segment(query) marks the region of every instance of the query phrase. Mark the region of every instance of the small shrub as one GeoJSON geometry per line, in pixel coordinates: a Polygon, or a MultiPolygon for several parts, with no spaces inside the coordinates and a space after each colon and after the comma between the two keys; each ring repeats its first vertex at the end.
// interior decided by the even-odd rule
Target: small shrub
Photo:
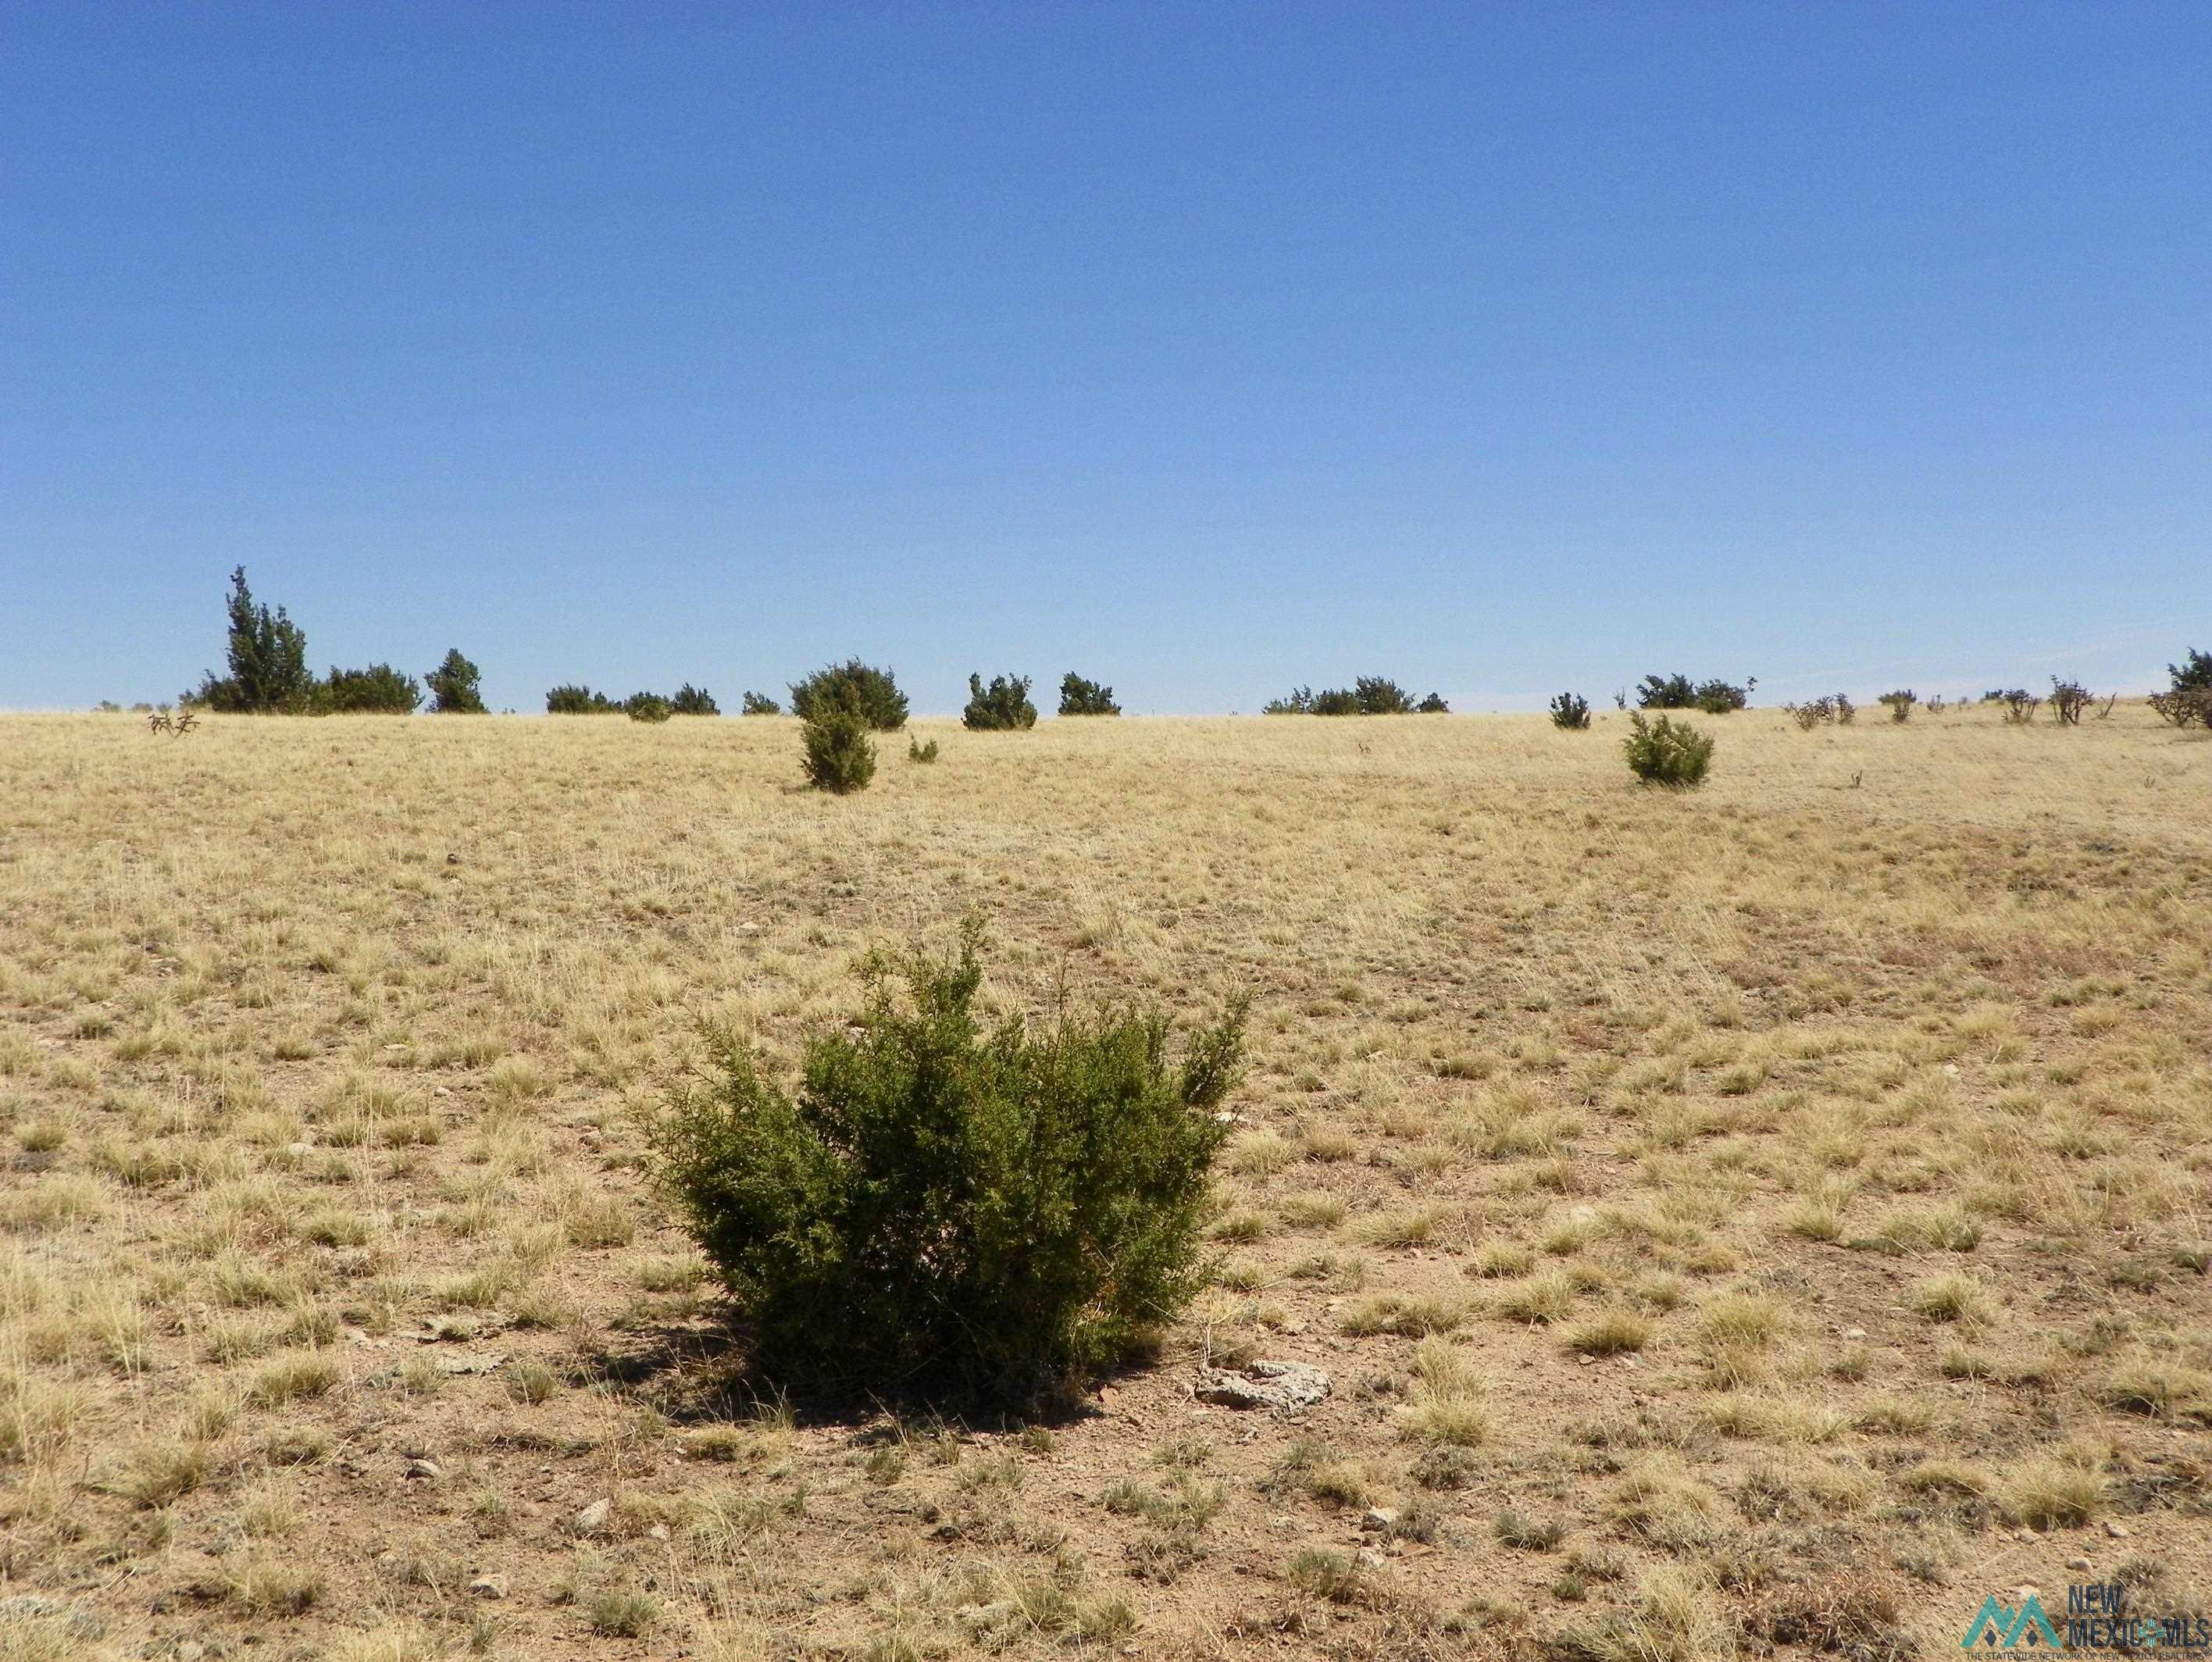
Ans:
{"type": "Polygon", "coordinates": [[[1111,687],[1091,681],[1070,670],[1063,678],[1058,713],[1062,716],[1119,716],[1121,713],[1121,706],[1115,701],[1111,687]]]}
{"type": "Polygon", "coordinates": [[[1212,1163],[1227,1131],[1213,1113],[1239,1076],[1243,1009],[1193,1035],[1179,1064],[1170,1060],[1168,1020],[1159,1013],[1109,1008],[1090,1016],[1064,1012],[1042,1033],[1011,1016],[986,1034],[971,1009],[981,982],[980,925],[970,920],[956,957],[869,961],[869,1001],[855,1023],[812,1040],[795,1097],[763,1077],[751,1057],[732,1044],[719,1046],[710,1082],[678,1093],[649,1129],[654,1175],[727,1285],[763,1364],[777,1370],[884,1386],[932,1379],[1013,1398],[1112,1363],[1194,1297],[1203,1279],[1199,1246],[1212,1163]]]}
{"type": "Polygon", "coordinates": [[[2145,700],[2150,708],[2169,725],[2183,728],[2201,725],[2212,729],[2212,691],[2186,688],[2164,693],[2153,693],[2145,700]]]}
{"type": "Polygon", "coordinates": [[[1644,782],[1694,787],[1706,777],[1716,741],[1685,724],[1675,724],[1665,714],[1650,723],[1639,713],[1631,716],[1632,732],[1624,743],[1624,751],[1632,771],[1644,782]]]}
{"type": "Polygon", "coordinates": [[[769,696],[756,691],[748,690],[742,695],[741,714],[744,716],[775,716],[782,713],[782,707],[778,701],[769,696]]]}
{"type": "Polygon", "coordinates": [[[933,738],[925,745],[910,737],[908,755],[910,762],[920,764],[933,764],[938,761],[940,753],[939,742],[933,738]]]}
{"type": "Polygon", "coordinates": [[[646,692],[640,692],[631,695],[621,707],[632,721],[656,724],[667,722],[676,713],[672,701],[665,697],[646,692]]]}
{"type": "Polygon", "coordinates": [[[2061,725],[2078,725],[2083,710],[2091,701],[2091,696],[2080,681],[2053,676],[2051,702],[2054,714],[2061,725]]]}
{"type": "Polygon", "coordinates": [[[866,664],[855,657],[843,664],[827,666],[790,687],[792,712],[805,720],[838,708],[859,717],[868,728],[882,731],[896,731],[904,725],[908,714],[907,696],[896,688],[893,671],[866,664]]]}
{"type": "Polygon", "coordinates": [[[1984,702],[1998,702],[2002,707],[2002,719],[2008,725],[2027,725],[2032,722],[2036,711],[2043,701],[2022,688],[1999,690],[1984,694],[1984,702]]]}
{"type": "Polygon", "coordinates": [[[969,678],[970,697],[963,714],[963,725],[973,731],[1008,731],[1033,729],[1037,718],[1036,707],[1028,696],[1030,680],[1024,676],[995,676],[987,689],[978,674],[972,673],[969,678]]]}
{"type": "Polygon", "coordinates": [[[1572,693],[1563,693],[1552,699],[1550,706],[1551,719],[1555,726],[1564,730],[1583,730],[1589,728],[1591,721],[1589,707],[1586,700],[1572,693]]]}
{"type": "Polygon", "coordinates": [[[1438,693],[1432,691],[1422,698],[1414,707],[1414,713],[1449,713],[1449,706],[1438,693]]]}
{"type": "Polygon", "coordinates": [[[686,682],[669,701],[672,713],[679,715],[719,716],[720,713],[717,702],[706,688],[695,687],[686,682]]]}
{"type": "Polygon", "coordinates": [[[806,719],[802,731],[803,751],[802,768],[810,782],[817,788],[842,795],[865,788],[872,778],[878,756],[865,719],[851,710],[833,706],[806,719]]]}
{"type": "Polygon", "coordinates": [[[1915,706],[1918,703],[1917,695],[1910,689],[1897,689],[1880,695],[1877,701],[1888,709],[1893,723],[1903,724],[1908,720],[1915,706]]]}

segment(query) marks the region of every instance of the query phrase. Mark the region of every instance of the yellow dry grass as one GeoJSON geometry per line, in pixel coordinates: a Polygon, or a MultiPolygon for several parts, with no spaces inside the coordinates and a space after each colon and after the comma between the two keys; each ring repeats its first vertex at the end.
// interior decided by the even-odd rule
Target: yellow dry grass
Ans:
{"type": "Polygon", "coordinates": [[[2211,1605],[2212,744],[2126,708],[2074,730],[2005,728],[1984,710],[1800,734],[1772,711],[1721,719],[1715,777],[1694,796],[1637,788],[1619,760],[1620,717],[1573,735],[1533,719],[1068,721],[1002,737],[917,722],[945,755],[922,767],[888,742],[874,788],[844,800],[801,791],[788,721],[216,719],[176,740],[118,717],[0,719],[0,1655],[134,1656],[256,1635],[286,1656],[916,1656],[1135,1647],[1144,1654],[1698,1654],[1806,1642],[1804,1610],[1852,1611],[1888,1653],[1949,1649],[1985,1592],[2126,1575],[2145,1608],[2211,1605]],[[1044,1429],[822,1417],[747,1393],[698,1261],[640,1188],[633,1113],[697,1056],[701,1023],[738,1027],[781,1057],[852,1003],[859,955],[981,908],[992,922],[992,998],[1032,1007],[1059,984],[1200,1010],[1252,993],[1254,1064],[1221,1184],[1222,1280],[1153,1365],[1116,1381],[1098,1413],[1044,1429]],[[1196,1406],[1186,1389],[1199,1356],[1282,1356],[1328,1368],[1336,1393],[1296,1426],[1196,1406]]]}

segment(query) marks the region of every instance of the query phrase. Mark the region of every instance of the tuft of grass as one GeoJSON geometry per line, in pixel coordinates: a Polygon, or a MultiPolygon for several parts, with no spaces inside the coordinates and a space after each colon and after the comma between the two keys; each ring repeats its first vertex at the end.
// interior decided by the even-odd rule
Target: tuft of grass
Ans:
{"type": "Polygon", "coordinates": [[[337,1359],[321,1351],[303,1351],[278,1357],[258,1370],[246,1396],[254,1408],[277,1409],[299,1398],[320,1397],[336,1387],[343,1380],[343,1371],[337,1359]]]}
{"type": "Polygon", "coordinates": [[[1347,1605],[1363,1602],[1371,1595],[1371,1585],[1365,1571],[1354,1558],[1345,1553],[1310,1548],[1295,1555],[1286,1568],[1285,1580],[1298,1591],[1333,1604],[1347,1605]]]}
{"type": "Polygon", "coordinates": [[[1655,1325],[1648,1318],[1631,1309],[1617,1307],[1602,1311],[1574,1325],[1565,1336],[1567,1347],[1577,1353],[1595,1356],[1611,1356],[1639,1351],[1650,1342],[1655,1325]]]}
{"type": "Polygon", "coordinates": [[[2090,1522],[2104,1510],[2106,1499],[2105,1481],[2099,1472],[2054,1458],[2033,1459],[2006,1468],[1995,1495],[2000,1509],[2008,1519],[2038,1529],[2078,1526],[2090,1522]]]}
{"type": "Polygon", "coordinates": [[[1961,1272],[1948,1272],[1924,1279],[1910,1289],[1907,1303],[1915,1313],[1932,1321],[1980,1327],[1994,1319],[1997,1307],[1986,1288],[1975,1277],[1961,1272]]]}
{"type": "Polygon", "coordinates": [[[604,1638],[635,1639],[645,1636],[660,1624],[661,1614],[659,1604],[649,1595],[632,1590],[608,1589],[591,1596],[585,1607],[586,1618],[592,1632],[604,1638]]]}

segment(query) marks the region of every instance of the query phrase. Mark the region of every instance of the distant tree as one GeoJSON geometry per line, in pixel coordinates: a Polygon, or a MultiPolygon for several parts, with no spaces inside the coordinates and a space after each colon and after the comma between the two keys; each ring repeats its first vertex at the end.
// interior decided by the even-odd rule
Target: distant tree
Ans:
{"type": "Polygon", "coordinates": [[[829,665],[791,686],[792,710],[803,719],[810,719],[838,707],[857,715],[871,730],[890,731],[903,726],[908,718],[908,699],[897,689],[892,671],[866,664],[855,657],[843,664],[829,665]]]}
{"type": "Polygon", "coordinates": [[[1285,697],[1269,701],[1261,712],[1266,714],[1382,715],[1443,712],[1449,708],[1443,699],[1433,693],[1418,705],[1399,684],[1386,676],[1360,676],[1351,688],[1326,688],[1317,693],[1306,686],[1298,686],[1285,697]]]}
{"type": "Polygon", "coordinates": [[[622,713],[623,705],[583,684],[564,683],[550,690],[546,696],[546,710],[549,714],[607,714],[622,713]]]}
{"type": "Polygon", "coordinates": [[[1027,676],[995,676],[987,689],[978,673],[969,676],[970,696],[963,715],[963,725],[974,731],[1025,730],[1035,726],[1038,712],[1028,695],[1030,681],[1027,676]]]}
{"type": "Polygon", "coordinates": [[[301,712],[311,707],[316,682],[307,667],[305,634],[281,607],[275,610],[254,603],[242,565],[232,573],[228,612],[228,676],[218,678],[210,670],[198,690],[184,695],[181,701],[201,704],[217,711],[252,713],[301,712]]]}
{"type": "Polygon", "coordinates": [[[2170,686],[2166,692],[2149,695],[2146,702],[2164,720],[2179,728],[2200,725],[2212,729],[2212,653],[2190,649],[2180,664],[2169,664],[2170,686]]]}
{"type": "Polygon", "coordinates": [[[1416,707],[1409,695],[1392,679],[1380,676],[1362,676],[1356,679],[1354,691],[1358,713],[1364,715],[1411,713],[1416,707]]]}
{"type": "Polygon", "coordinates": [[[623,702],[622,709],[634,721],[658,724],[670,720],[677,712],[673,701],[667,698],[650,692],[641,691],[633,695],[623,702]]]}
{"type": "Polygon", "coordinates": [[[696,688],[687,682],[678,690],[669,701],[674,714],[688,715],[720,716],[719,707],[708,691],[702,688],[696,688]]]}
{"type": "Polygon", "coordinates": [[[1695,707],[1705,714],[1719,715],[1746,708],[1748,703],[1747,688],[1714,679],[1699,684],[1696,690],[1695,707]]]}
{"type": "Polygon", "coordinates": [[[1063,678],[1058,713],[1062,716],[1117,716],[1121,713],[1121,707],[1114,700],[1112,688],[1070,671],[1063,678]]]}
{"type": "Polygon", "coordinates": [[[748,690],[743,694],[741,713],[744,716],[775,716],[782,713],[781,705],[771,697],[755,691],[748,690]]]}
{"type": "Polygon", "coordinates": [[[1414,707],[1414,713],[1448,713],[1449,707],[1446,701],[1437,693],[1432,691],[1422,699],[1414,707]]]}
{"type": "Polygon", "coordinates": [[[424,681],[430,696],[432,713],[483,714],[487,712],[479,691],[480,676],[479,668],[456,648],[451,648],[437,668],[427,673],[424,681]]]}
{"type": "Polygon", "coordinates": [[[326,676],[313,687],[310,707],[316,714],[346,713],[411,714],[422,700],[421,683],[389,664],[380,663],[361,670],[343,670],[333,665],[326,676]]]}
{"type": "Polygon", "coordinates": [[[1698,695],[1696,686],[1686,675],[1678,673],[1670,676],[1646,675],[1636,694],[1638,708],[1664,710],[1692,708],[1696,707],[1698,695]]]}
{"type": "Polygon", "coordinates": [[[1551,719],[1557,727],[1567,730],[1586,730],[1590,725],[1590,712],[1588,701],[1571,692],[1559,694],[1550,701],[1551,719]]]}

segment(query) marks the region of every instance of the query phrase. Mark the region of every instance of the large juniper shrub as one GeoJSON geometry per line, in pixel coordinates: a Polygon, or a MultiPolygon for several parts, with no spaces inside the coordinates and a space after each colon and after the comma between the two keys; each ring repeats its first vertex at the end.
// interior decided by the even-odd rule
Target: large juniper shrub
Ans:
{"type": "Polygon", "coordinates": [[[563,683],[549,690],[545,701],[547,713],[551,714],[611,714],[623,713],[623,705],[580,683],[563,683]]]}
{"type": "Polygon", "coordinates": [[[1063,676],[1058,713],[1062,716],[1121,715],[1121,708],[1114,699],[1112,687],[1085,679],[1073,670],[1063,676]]]}
{"type": "Polygon", "coordinates": [[[865,720],[849,709],[833,706],[805,721],[802,728],[802,768],[810,782],[817,788],[842,795],[865,788],[872,778],[876,764],[876,750],[865,720]]]}
{"type": "Polygon", "coordinates": [[[1448,706],[1439,695],[1431,693],[1418,703],[1396,682],[1384,676],[1359,676],[1352,688],[1325,688],[1316,694],[1310,686],[1297,686],[1286,696],[1269,701],[1262,708],[1266,714],[1367,715],[1448,713],[1448,706]]]}
{"type": "Polygon", "coordinates": [[[1709,714],[1723,714],[1745,708],[1748,703],[1751,682],[1741,686],[1716,678],[1695,683],[1685,674],[1647,675],[1636,693],[1639,707],[1647,710],[1684,710],[1694,708],[1709,714]]]}
{"type": "Polygon", "coordinates": [[[869,996],[854,1026],[829,1028],[810,1042],[795,1092],[779,1086],[738,1043],[719,1040],[704,1077],[675,1093],[650,1128],[651,1170],[726,1285],[768,1374],[879,1392],[945,1386],[1018,1400],[1109,1366],[1187,1304],[1204,1278],[1199,1240],[1212,1162],[1227,1129],[1214,1112],[1239,1075],[1243,1010],[1237,1007],[1171,1053],[1169,1021],[1158,1011],[1111,1007],[1032,1024],[1012,1016],[986,1029],[975,1016],[981,931],[971,920],[955,956],[874,957],[864,968],[869,996]]]}
{"type": "Polygon", "coordinates": [[[1587,701],[1577,695],[1568,692],[1555,696],[1550,702],[1551,719],[1555,726],[1566,730],[1589,729],[1591,720],[1589,707],[1587,701]]]}
{"type": "Polygon", "coordinates": [[[673,714],[690,715],[720,716],[719,705],[707,688],[691,686],[687,681],[669,701],[673,714]]]}
{"type": "Polygon", "coordinates": [[[1689,786],[1699,784],[1706,775],[1715,748],[1715,739],[1662,713],[1653,722],[1640,713],[1631,715],[1632,731],[1623,744],[1630,768],[1644,782],[1689,786]]]}
{"type": "Polygon", "coordinates": [[[1034,728],[1039,713],[1029,697],[1030,677],[1013,676],[995,676],[987,688],[978,673],[969,676],[970,696],[962,715],[964,726],[975,731],[1011,731],[1034,728]]]}
{"type": "Polygon", "coordinates": [[[908,712],[908,697],[896,688],[893,671],[868,665],[855,657],[843,664],[829,665],[791,686],[793,713],[807,720],[832,707],[845,708],[860,718],[868,728],[890,732],[904,726],[908,712]]]}
{"type": "Polygon", "coordinates": [[[743,716],[775,716],[782,713],[782,707],[779,701],[766,695],[748,689],[742,695],[741,713],[743,716]]]}
{"type": "Polygon", "coordinates": [[[480,670],[457,648],[451,648],[440,664],[425,675],[424,683],[431,698],[431,709],[434,713],[487,713],[480,692],[480,670]]]}
{"type": "Polygon", "coordinates": [[[380,663],[363,669],[343,669],[333,665],[325,677],[312,685],[309,707],[316,713],[373,713],[405,715],[412,713],[422,701],[421,683],[388,664],[380,663]]]}
{"type": "Polygon", "coordinates": [[[669,698],[642,690],[631,695],[621,707],[632,721],[656,724],[666,722],[676,713],[676,707],[669,698]]]}

